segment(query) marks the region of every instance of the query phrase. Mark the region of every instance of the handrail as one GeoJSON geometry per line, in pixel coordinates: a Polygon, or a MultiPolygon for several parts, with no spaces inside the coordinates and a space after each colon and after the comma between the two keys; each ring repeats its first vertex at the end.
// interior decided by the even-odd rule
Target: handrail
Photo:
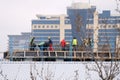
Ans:
{"type": "Polygon", "coordinates": [[[99,51],[95,53],[94,53],[91,51],[71,51],[72,52],[72,56],[68,55],[70,54],[70,51],[43,51],[38,50],[34,51],[24,50],[20,50],[18,51],[14,51],[14,53],[12,57],[13,58],[60,58],[65,59],[69,58],[78,59],[93,59],[94,58],[99,60],[102,59],[110,59],[114,58],[115,59],[119,59],[120,61],[120,57],[119,56],[115,56],[111,57],[111,53],[107,51],[105,51],[101,52],[101,50],[99,53],[99,51]],[[43,55],[40,54],[43,53],[43,55]]]}

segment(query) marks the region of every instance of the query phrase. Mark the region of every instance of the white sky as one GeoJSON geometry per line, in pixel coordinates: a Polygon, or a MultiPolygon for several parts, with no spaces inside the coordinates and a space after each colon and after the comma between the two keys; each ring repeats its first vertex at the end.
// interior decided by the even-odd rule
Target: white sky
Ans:
{"type": "MultiPolygon", "coordinates": [[[[0,52],[8,50],[7,49],[8,43],[8,39],[7,35],[20,34],[22,32],[30,32],[31,30],[31,20],[35,18],[36,18],[36,14],[58,14],[56,15],[62,14],[66,14],[66,7],[71,5],[72,2],[87,2],[90,0],[0,0],[0,52]]],[[[97,6],[97,10],[99,11],[106,10],[112,10],[112,12],[115,12],[116,4],[115,0],[91,0],[91,4],[95,4],[93,5],[97,6]]]]}

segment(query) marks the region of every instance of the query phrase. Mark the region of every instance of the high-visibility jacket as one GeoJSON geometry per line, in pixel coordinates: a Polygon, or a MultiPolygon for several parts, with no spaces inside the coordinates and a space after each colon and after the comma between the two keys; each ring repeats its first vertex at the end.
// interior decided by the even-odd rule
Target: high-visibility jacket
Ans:
{"type": "Polygon", "coordinates": [[[78,45],[77,42],[78,44],[77,39],[73,39],[72,44],[73,45],[78,45]]]}

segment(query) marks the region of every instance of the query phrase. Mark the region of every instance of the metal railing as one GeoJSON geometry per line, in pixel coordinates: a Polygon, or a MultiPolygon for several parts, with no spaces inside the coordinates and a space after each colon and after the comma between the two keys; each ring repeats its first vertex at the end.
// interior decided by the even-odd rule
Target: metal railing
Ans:
{"type": "Polygon", "coordinates": [[[104,59],[102,58],[107,59],[111,59],[115,58],[118,59],[120,58],[119,53],[120,55],[120,50],[118,49],[117,48],[115,52],[111,52],[110,50],[108,51],[101,51],[93,52],[93,48],[89,47],[85,47],[77,46],[76,51],[73,51],[73,47],[71,45],[67,45],[65,48],[65,51],[62,51],[62,49],[60,45],[57,45],[52,48],[55,50],[51,51],[50,52],[49,47],[42,47],[42,48],[38,46],[34,47],[22,47],[11,48],[11,49],[8,53],[7,57],[5,58],[8,58],[12,61],[13,58],[68,58],[75,59],[73,58],[78,59],[89,59],[94,60],[94,58],[97,59],[104,59]],[[45,50],[43,49],[46,48],[45,50]],[[32,48],[32,50],[30,49],[32,48]],[[63,56],[60,56],[61,55],[63,56]]]}
{"type": "MultiPolygon", "coordinates": [[[[70,59],[85,60],[96,60],[94,59],[101,60],[109,60],[113,59],[120,60],[120,53],[115,53],[115,56],[111,56],[113,55],[109,52],[107,51],[99,51],[94,53],[91,51],[44,51],[36,50],[32,51],[28,50],[17,50],[13,52],[12,58],[17,59],[23,59],[21,58],[26,59],[34,59],[32,58],[36,59],[39,58],[40,59],[51,58],[60,59],[58,58],[65,59],[70,59]]],[[[11,56],[8,56],[6,57],[10,59],[11,56]]]]}

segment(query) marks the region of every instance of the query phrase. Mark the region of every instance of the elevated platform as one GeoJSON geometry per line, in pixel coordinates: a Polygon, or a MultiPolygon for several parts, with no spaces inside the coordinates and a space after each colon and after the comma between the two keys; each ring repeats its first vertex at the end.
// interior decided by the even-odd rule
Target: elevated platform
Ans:
{"type": "Polygon", "coordinates": [[[112,60],[120,60],[120,53],[112,53],[105,51],[98,52],[94,53],[91,51],[36,51],[38,50],[34,51],[25,50],[21,50],[19,51],[14,51],[12,55],[13,56],[7,55],[6,58],[9,59],[13,59],[15,61],[19,61],[23,60],[22,61],[26,60],[39,61],[60,61],[58,60],[67,61],[87,61],[94,60],[92,61],[97,60],[109,60],[107,61],[112,60]]]}

